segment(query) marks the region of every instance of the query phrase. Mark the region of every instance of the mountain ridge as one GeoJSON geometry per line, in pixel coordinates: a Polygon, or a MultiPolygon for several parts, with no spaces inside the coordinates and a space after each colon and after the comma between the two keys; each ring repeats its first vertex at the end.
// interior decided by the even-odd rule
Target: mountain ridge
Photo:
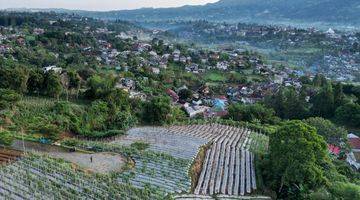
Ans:
{"type": "Polygon", "coordinates": [[[186,6],[171,8],[144,8],[132,10],[96,11],[71,10],[59,9],[44,9],[44,11],[50,11],[72,13],[78,14],[83,16],[111,20],[119,19],[124,20],[141,22],[146,21],[181,20],[201,20],[216,21],[239,22],[262,23],[272,23],[276,24],[282,22],[319,23],[340,24],[346,26],[360,26],[360,2],[356,0],[269,0],[265,1],[261,0],[220,0],[220,1],[203,5],[191,6],[186,6]]]}

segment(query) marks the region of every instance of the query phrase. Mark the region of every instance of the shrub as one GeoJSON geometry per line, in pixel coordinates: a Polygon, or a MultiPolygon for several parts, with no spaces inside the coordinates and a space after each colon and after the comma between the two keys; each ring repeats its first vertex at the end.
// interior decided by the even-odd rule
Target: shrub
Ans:
{"type": "Polygon", "coordinates": [[[275,112],[273,109],[269,109],[260,104],[251,105],[239,104],[232,104],[234,105],[230,105],[228,110],[229,112],[229,118],[230,118],[237,121],[244,121],[248,122],[259,121],[262,123],[269,123],[271,124],[277,121],[277,119],[275,116],[275,112]]]}
{"type": "Polygon", "coordinates": [[[335,113],[335,117],[340,121],[346,124],[351,126],[360,127],[360,105],[356,103],[348,103],[344,105],[339,107],[336,111],[335,113]]]}
{"type": "Polygon", "coordinates": [[[133,143],[132,142],[131,147],[136,149],[140,151],[142,151],[148,148],[149,148],[150,145],[147,143],[139,141],[133,143]]]}
{"type": "Polygon", "coordinates": [[[21,99],[21,95],[12,90],[4,89],[0,89],[0,110],[3,109],[9,108],[10,107],[21,99]]]}
{"type": "Polygon", "coordinates": [[[351,200],[360,199],[360,186],[355,184],[342,182],[336,182],[330,187],[330,191],[333,195],[335,197],[339,199],[347,200],[351,200]]]}
{"type": "Polygon", "coordinates": [[[14,139],[12,133],[8,131],[0,131],[0,145],[9,146],[12,144],[14,139]]]}
{"type": "Polygon", "coordinates": [[[303,121],[306,123],[311,126],[312,126],[317,129],[317,133],[325,138],[325,140],[329,143],[333,144],[340,145],[341,142],[346,140],[347,132],[344,128],[340,127],[338,127],[330,121],[319,117],[315,117],[313,118],[309,118],[303,121]]]}
{"type": "Polygon", "coordinates": [[[309,199],[312,200],[328,200],[332,199],[331,194],[324,188],[322,188],[318,190],[309,194],[309,199]]]}

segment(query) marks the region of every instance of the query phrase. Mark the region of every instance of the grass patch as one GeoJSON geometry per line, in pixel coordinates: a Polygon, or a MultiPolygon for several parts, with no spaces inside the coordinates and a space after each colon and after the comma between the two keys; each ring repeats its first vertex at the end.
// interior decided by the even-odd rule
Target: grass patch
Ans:
{"type": "Polygon", "coordinates": [[[205,80],[211,82],[222,82],[226,81],[226,78],[224,74],[220,72],[217,72],[213,71],[208,73],[204,76],[204,78],[205,80]]]}
{"type": "Polygon", "coordinates": [[[252,132],[249,137],[250,137],[251,141],[250,148],[249,148],[251,152],[262,155],[266,154],[268,151],[269,141],[269,137],[265,135],[254,132],[252,132]]]}

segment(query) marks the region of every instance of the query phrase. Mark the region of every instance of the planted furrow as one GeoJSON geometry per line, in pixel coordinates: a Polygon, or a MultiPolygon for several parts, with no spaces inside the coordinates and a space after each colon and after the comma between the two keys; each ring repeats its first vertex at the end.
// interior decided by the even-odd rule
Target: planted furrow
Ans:
{"type": "Polygon", "coordinates": [[[205,175],[206,173],[206,168],[209,162],[210,156],[212,149],[211,147],[209,150],[207,150],[205,161],[204,161],[201,173],[198,181],[197,186],[195,189],[194,193],[196,194],[200,194],[200,190],[203,184],[205,175]]]}
{"type": "Polygon", "coordinates": [[[251,162],[250,159],[250,152],[246,150],[246,191],[247,193],[251,193],[251,177],[250,162],[251,162]]]}

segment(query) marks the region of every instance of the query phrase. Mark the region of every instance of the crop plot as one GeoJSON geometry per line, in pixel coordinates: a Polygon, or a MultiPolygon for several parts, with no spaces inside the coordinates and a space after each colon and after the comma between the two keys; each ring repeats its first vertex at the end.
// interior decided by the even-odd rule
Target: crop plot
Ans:
{"type": "Polygon", "coordinates": [[[128,163],[125,171],[114,172],[109,174],[87,174],[71,163],[65,161],[37,155],[26,156],[20,159],[15,159],[11,164],[0,167],[0,199],[20,200],[25,199],[166,199],[169,195],[186,199],[192,195],[197,198],[206,198],[216,194],[227,199],[234,197],[245,196],[257,189],[256,176],[254,162],[255,154],[267,151],[268,138],[264,135],[253,132],[249,129],[217,124],[210,124],[206,125],[173,126],[165,127],[143,127],[131,129],[128,135],[107,143],[75,140],[66,142],[66,145],[92,151],[97,153],[108,152],[120,154],[126,158],[128,163]],[[204,144],[208,145],[203,163],[197,178],[197,183],[191,183],[192,179],[189,174],[190,168],[200,148],[204,144]],[[138,141],[148,142],[151,146],[143,151],[129,145],[138,141]]]}
{"type": "Polygon", "coordinates": [[[143,188],[150,187],[158,189],[163,191],[166,193],[174,193],[189,192],[191,184],[190,179],[187,173],[190,161],[184,160],[181,162],[175,162],[170,160],[162,159],[148,159],[139,157],[134,159],[136,163],[135,169],[124,173],[119,176],[119,182],[124,183],[129,183],[137,188],[143,188]]]}
{"type": "Polygon", "coordinates": [[[20,160],[10,165],[0,168],[0,199],[18,200],[37,199],[42,199],[46,200],[53,199],[164,199],[164,197],[155,193],[151,193],[138,189],[132,187],[128,185],[120,184],[116,183],[110,176],[90,175],[73,168],[72,164],[41,156],[31,155],[20,160]]]}
{"type": "MultiPolygon", "coordinates": [[[[207,125],[174,126],[168,127],[145,127],[133,129],[129,131],[127,136],[123,140],[115,141],[115,143],[124,144],[130,144],[138,140],[150,143],[150,150],[167,153],[175,157],[190,159],[195,157],[200,146],[204,144],[211,143],[211,147],[207,150],[202,170],[198,179],[194,194],[199,195],[208,195],[219,194],[235,196],[243,196],[257,189],[256,180],[256,175],[254,163],[254,153],[262,153],[267,151],[268,137],[261,134],[253,132],[246,128],[241,128],[217,124],[211,124],[207,125]]],[[[175,184],[171,182],[161,181],[172,188],[166,191],[181,192],[188,183],[182,184],[175,184]],[[175,189],[174,185],[177,185],[181,188],[175,189]]],[[[137,178],[140,173],[140,179],[145,180],[148,179],[137,169],[133,176],[137,178]]],[[[185,182],[185,176],[183,177],[171,177],[175,179],[179,178],[185,182]]],[[[139,166],[143,167],[143,162],[137,162],[139,166]]],[[[156,176],[147,178],[150,180],[156,176]]],[[[162,166],[158,164],[155,166],[162,166]]],[[[139,180],[139,178],[134,179],[139,180]]]]}

